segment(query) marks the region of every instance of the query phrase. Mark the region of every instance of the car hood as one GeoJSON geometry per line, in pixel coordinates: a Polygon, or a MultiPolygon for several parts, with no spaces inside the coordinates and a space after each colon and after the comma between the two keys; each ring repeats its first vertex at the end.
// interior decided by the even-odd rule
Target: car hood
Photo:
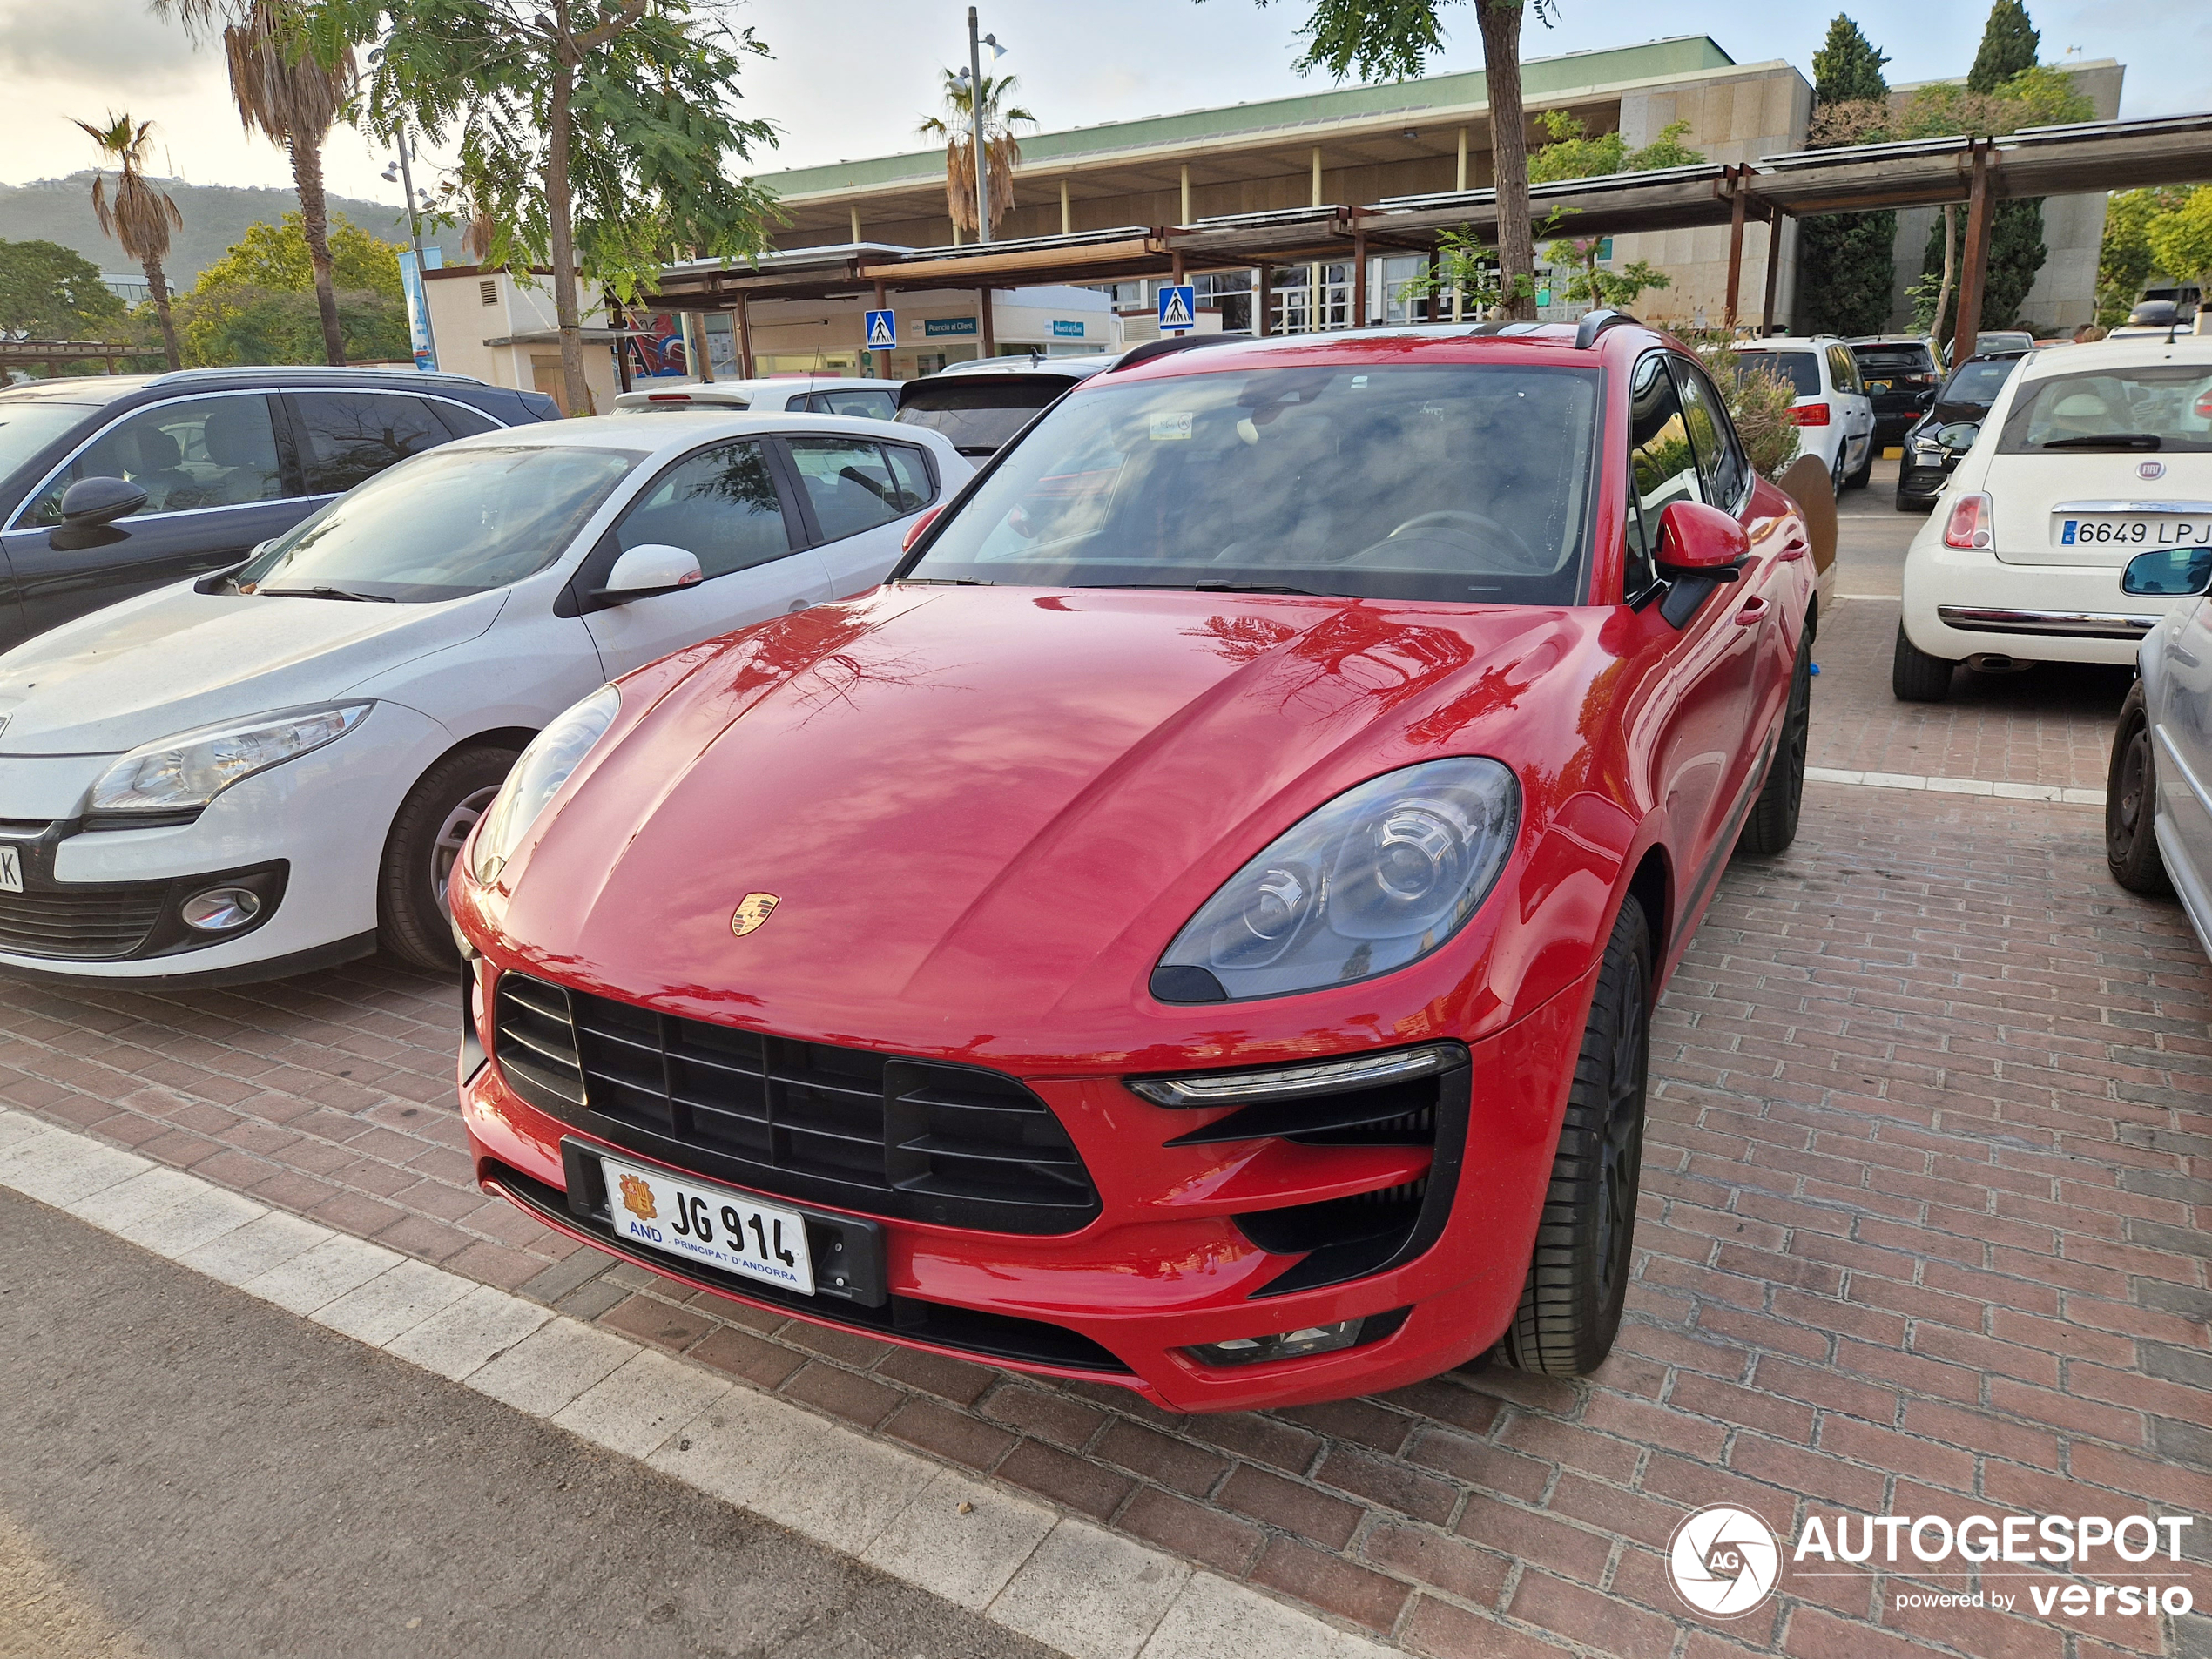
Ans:
{"type": "Polygon", "coordinates": [[[483,634],[505,601],[502,590],[436,604],[382,604],[203,593],[188,583],[142,595],[36,637],[0,657],[0,753],[21,756],[116,753],[207,724],[336,698],[372,676],[483,634]]]}
{"type": "MultiPolygon", "coordinates": [[[[550,971],[624,995],[662,999],[711,1017],[837,1040],[840,1032],[958,1053],[1030,1021],[1124,1028],[1160,950],[1219,883],[1276,835],[1346,786],[1391,769],[1446,754],[1541,755],[1549,773],[1581,750],[1585,697],[1606,610],[1488,607],[1180,592],[893,586],[716,642],[628,732],[596,758],[517,871],[500,932],[550,971]],[[733,908],[762,893],[779,900],[771,919],[742,938],[733,934],[733,908]]],[[[648,670],[626,694],[649,698],[665,669],[648,670]]]]}

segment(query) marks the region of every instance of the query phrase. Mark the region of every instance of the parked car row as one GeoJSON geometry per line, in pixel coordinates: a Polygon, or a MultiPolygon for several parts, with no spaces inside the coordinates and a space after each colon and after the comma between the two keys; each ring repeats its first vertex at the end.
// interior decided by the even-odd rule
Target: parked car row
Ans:
{"type": "MultiPolygon", "coordinates": [[[[1573,326],[1463,326],[1282,339],[1150,341],[1107,363],[992,363],[905,388],[897,421],[765,408],[774,388],[687,388],[685,405],[480,432],[409,455],[221,565],[38,632],[0,660],[0,972],[134,982],[257,976],[383,947],[425,967],[465,960],[461,1103],[481,1182],[543,1222],[694,1288],[934,1351],[1131,1387],[1170,1410],[1232,1410],[1386,1390],[1502,1350],[1534,1372],[1584,1373],[1610,1350],[1632,1262],[1651,1011],[1735,852],[1777,853],[1797,830],[1817,601],[1806,517],[1751,469],[1705,370],[1669,338],[1603,313],[1573,326]]],[[[119,501],[157,482],[126,468],[70,486],[119,501]]]]}

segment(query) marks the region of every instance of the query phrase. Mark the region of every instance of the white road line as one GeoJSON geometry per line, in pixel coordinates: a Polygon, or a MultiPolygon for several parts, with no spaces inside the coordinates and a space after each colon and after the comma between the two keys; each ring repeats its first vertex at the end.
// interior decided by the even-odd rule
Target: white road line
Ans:
{"type": "Polygon", "coordinates": [[[206,1180],[0,1107],[0,1185],[57,1207],[169,1260],[278,1305],[657,1469],[1077,1659],[1203,1659],[1232,1647],[1242,1659],[1385,1659],[1397,1652],[1221,1575],[722,1378],[703,1368],[471,1280],[260,1204],[206,1180]]]}
{"type": "Polygon", "coordinates": [[[2105,806],[2106,791],[2094,789],[1810,766],[1804,771],[1806,782],[1834,784],[2097,806],[2105,806]]]}

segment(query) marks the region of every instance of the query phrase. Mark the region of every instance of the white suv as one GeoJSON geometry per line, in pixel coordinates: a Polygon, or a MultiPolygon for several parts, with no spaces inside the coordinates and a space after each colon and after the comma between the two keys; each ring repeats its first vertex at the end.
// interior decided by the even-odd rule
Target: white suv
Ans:
{"type": "Polygon", "coordinates": [[[2121,577],[2131,558],[2160,549],[2212,548],[2212,341],[2183,335],[2174,340],[2122,339],[2032,353],[1999,395],[1907,554],[1893,670],[1894,694],[1905,700],[1938,701],[1946,698],[1957,664],[2004,670],[2036,660],[2133,664],[2141,638],[2173,610],[2195,604],[2194,597],[2125,593],[2121,577]]]}
{"type": "Polygon", "coordinates": [[[1768,367],[1794,387],[1797,397],[1791,415],[1800,428],[1800,454],[1815,455],[1827,467],[1836,492],[1867,484],[1875,456],[1875,412],[1849,345],[1836,336],[1775,336],[1741,341],[1735,347],[1748,368],[1768,367]],[[1772,361],[1768,366],[1756,361],[1763,356],[1772,361]]]}

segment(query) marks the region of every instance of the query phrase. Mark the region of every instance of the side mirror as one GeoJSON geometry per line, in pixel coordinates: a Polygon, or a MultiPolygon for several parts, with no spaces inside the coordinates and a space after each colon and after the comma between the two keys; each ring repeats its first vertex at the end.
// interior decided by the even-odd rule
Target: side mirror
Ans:
{"type": "Polygon", "coordinates": [[[1936,435],[1939,443],[1948,451],[1961,454],[1971,448],[1980,430],[1979,423],[1955,423],[1940,428],[1936,435]]]}
{"type": "Polygon", "coordinates": [[[592,596],[604,602],[618,603],[677,591],[700,583],[703,570],[695,554],[671,544],[644,543],[625,551],[617,559],[603,586],[592,596]]]}
{"type": "Polygon", "coordinates": [[[1734,516],[1708,504],[1677,500],[1662,512],[1659,549],[1655,562],[1661,574],[1670,579],[1699,577],[1726,582],[1737,581],[1750,551],[1748,534],[1734,516]]]}
{"type": "Polygon", "coordinates": [[[102,525],[140,509],[148,501],[147,492],[139,485],[113,476],[96,476],[78,480],[68,488],[60,502],[63,523],[78,528],[102,525]]]}
{"type": "Polygon", "coordinates": [[[2201,596],[2212,590],[2212,548],[2173,547],[2143,553],[2132,559],[2124,569],[2121,584],[2124,593],[2133,596],[2158,597],[2201,596]]]}

